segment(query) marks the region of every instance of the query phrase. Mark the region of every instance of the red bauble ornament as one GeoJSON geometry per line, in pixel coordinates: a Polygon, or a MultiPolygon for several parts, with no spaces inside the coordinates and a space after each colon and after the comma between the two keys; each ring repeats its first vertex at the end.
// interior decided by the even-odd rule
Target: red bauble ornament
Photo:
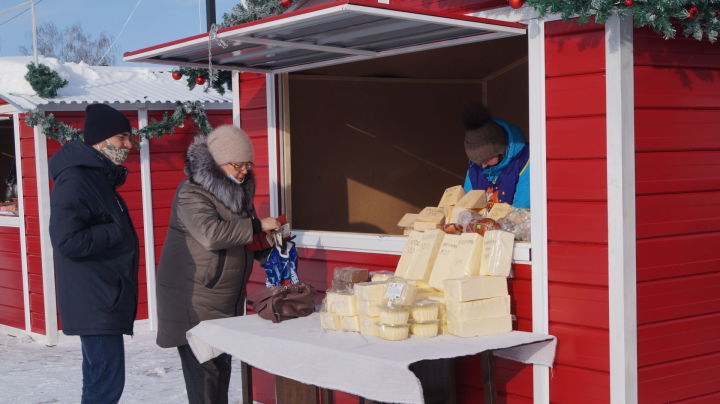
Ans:
{"type": "Polygon", "coordinates": [[[508,3],[512,9],[518,9],[522,7],[525,2],[525,0],[509,0],[508,3]]]}
{"type": "Polygon", "coordinates": [[[625,0],[624,3],[624,5],[629,7],[633,5],[634,4],[634,0],[625,0]]]}
{"type": "Polygon", "coordinates": [[[687,9],[688,14],[688,18],[692,19],[696,18],[698,14],[698,10],[696,6],[694,4],[687,9]]]}
{"type": "Polygon", "coordinates": [[[207,80],[204,77],[200,76],[197,77],[196,77],[195,81],[197,85],[204,85],[206,81],[207,80]]]}
{"type": "Polygon", "coordinates": [[[173,71],[172,73],[172,77],[174,80],[178,80],[182,78],[182,73],[181,73],[178,71],[173,71]]]}
{"type": "Polygon", "coordinates": [[[287,8],[288,7],[292,4],[292,0],[280,0],[280,3],[282,6],[287,8]]]}

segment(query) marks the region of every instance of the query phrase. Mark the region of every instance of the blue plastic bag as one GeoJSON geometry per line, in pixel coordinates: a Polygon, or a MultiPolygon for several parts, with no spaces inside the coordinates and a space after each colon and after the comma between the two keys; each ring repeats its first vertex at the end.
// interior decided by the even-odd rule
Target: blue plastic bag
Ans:
{"type": "Polygon", "coordinates": [[[266,287],[270,287],[282,285],[297,284],[299,280],[297,273],[297,265],[298,257],[296,248],[294,242],[288,241],[283,243],[286,247],[284,253],[281,245],[273,247],[264,266],[264,270],[267,276],[266,283],[266,287]]]}

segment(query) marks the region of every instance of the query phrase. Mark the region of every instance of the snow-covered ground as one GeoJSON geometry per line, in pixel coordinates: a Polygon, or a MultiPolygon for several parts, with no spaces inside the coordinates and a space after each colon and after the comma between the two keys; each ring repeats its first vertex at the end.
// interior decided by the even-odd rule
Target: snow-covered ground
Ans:
{"type": "MultiPolygon", "coordinates": [[[[15,337],[0,332],[0,404],[80,403],[82,381],[81,370],[82,355],[80,349],[80,341],[78,337],[63,337],[57,346],[48,347],[25,336],[15,337]]],[[[179,357],[176,349],[163,349],[155,345],[155,332],[136,330],[134,337],[125,336],[126,364],[126,380],[124,392],[120,403],[186,403],[187,399],[179,357]]],[[[234,359],[230,389],[230,403],[241,403],[240,361],[234,359]]]]}

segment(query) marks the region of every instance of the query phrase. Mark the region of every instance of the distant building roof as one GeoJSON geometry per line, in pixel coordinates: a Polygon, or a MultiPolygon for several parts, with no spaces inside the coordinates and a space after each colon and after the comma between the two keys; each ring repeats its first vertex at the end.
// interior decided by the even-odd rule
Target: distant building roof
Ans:
{"type": "Polygon", "coordinates": [[[221,95],[211,88],[205,93],[203,86],[197,86],[192,91],[187,87],[185,79],[175,80],[170,75],[170,69],[116,66],[91,66],[84,63],[62,63],[54,58],[41,57],[39,61],[58,73],[61,77],[69,81],[68,85],[58,90],[57,98],[42,98],[36,94],[24,77],[27,72],[26,65],[33,60],[29,55],[15,57],[0,57],[0,97],[20,111],[27,111],[43,105],[73,104],[106,103],[114,104],[129,103],[170,103],[190,101],[198,101],[203,103],[228,104],[229,109],[232,99],[229,92],[221,95]]]}

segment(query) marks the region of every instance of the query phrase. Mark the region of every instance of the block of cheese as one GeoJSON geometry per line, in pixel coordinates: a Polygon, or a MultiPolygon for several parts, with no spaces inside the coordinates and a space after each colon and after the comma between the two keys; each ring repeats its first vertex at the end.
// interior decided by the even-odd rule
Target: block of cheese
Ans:
{"type": "Polygon", "coordinates": [[[409,280],[418,280],[426,282],[428,280],[443,239],[445,235],[443,231],[436,229],[427,231],[421,235],[416,255],[414,254],[413,259],[404,277],[409,280]]]}
{"type": "Polygon", "coordinates": [[[498,317],[504,315],[511,314],[511,303],[509,294],[504,296],[462,302],[452,301],[448,301],[447,306],[447,314],[448,318],[461,321],[472,319],[481,318],[498,317]]]}
{"type": "Polygon", "coordinates": [[[483,275],[496,276],[509,276],[511,269],[512,255],[513,257],[514,237],[513,233],[501,230],[485,231],[481,265],[479,274],[483,275]]]}
{"type": "Polygon", "coordinates": [[[443,280],[457,277],[459,276],[454,276],[452,269],[458,244],[462,236],[458,235],[446,234],[441,244],[428,280],[429,285],[434,288],[441,290],[443,289],[443,280]]]}
{"type": "Polygon", "coordinates": [[[463,233],[460,237],[456,251],[451,264],[451,271],[446,279],[476,276],[480,274],[483,248],[484,241],[482,236],[476,233],[463,233]]]}
{"type": "Polygon", "coordinates": [[[334,274],[333,279],[349,283],[353,283],[364,282],[368,281],[369,277],[369,272],[367,268],[343,267],[336,267],[334,270],[334,274]]]}
{"type": "Polygon", "coordinates": [[[462,185],[458,185],[446,189],[443,194],[441,199],[437,207],[445,207],[455,205],[465,194],[465,192],[462,185]]]}
{"type": "Polygon", "coordinates": [[[513,207],[507,203],[495,203],[492,207],[487,215],[487,217],[492,219],[496,221],[505,217],[513,211],[513,207]]]}
{"type": "Polygon", "coordinates": [[[447,216],[446,214],[446,223],[458,223],[459,215],[463,212],[473,212],[473,211],[465,208],[461,208],[456,206],[455,205],[447,216]]]}
{"type": "Polygon", "coordinates": [[[327,291],[325,301],[327,310],[341,316],[353,316],[357,314],[356,303],[356,297],[351,292],[343,291],[327,291]]]}
{"type": "Polygon", "coordinates": [[[423,222],[434,223],[438,225],[444,223],[445,215],[445,209],[441,207],[426,207],[417,215],[416,221],[423,222]]]}
{"type": "Polygon", "coordinates": [[[439,322],[436,320],[432,321],[422,322],[415,322],[410,324],[410,328],[411,334],[420,337],[434,337],[438,335],[439,327],[439,322]]]}
{"type": "Polygon", "coordinates": [[[430,222],[416,221],[413,226],[412,230],[423,232],[439,228],[441,225],[434,223],[430,222]]]}
{"type": "Polygon", "coordinates": [[[332,283],[332,290],[336,290],[336,291],[341,290],[352,291],[353,289],[353,285],[355,285],[351,282],[347,282],[335,279],[333,279],[331,285],[332,283]]]}
{"type": "Polygon", "coordinates": [[[414,257],[417,251],[420,244],[420,239],[423,233],[417,231],[413,231],[409,234],[400,259],[396,268],[395,275],[399,277],[406,277],[407,272],[414,257]]]}
{"type": "Polygon", "coordinates": [[[357,300],[357,311],[359,315],[367,317],[378,317],[380,314],[380,310],[383,305],[383,300],[377,301],[357,300]]]}
{"type": "Polygon", "coordinates": [[[379,335],[379,323],[378,318],[374,317],[368,317],[360,316],[360,333],[364,335],[377,336],[379,335]]]}
{"type": "Polygon", "coordinates": [[[477,276],[477,277],[454,279],[449,279],[444,282],[445,295],[446,303],[452,300],[463,302],[467,301],[497,297],[508,295],[507,278],[503,277],[489,276],[477,276]]]}
{"type": "Polygon", "coordinates": [[[486,318],[465,320],[456,320],[449,317],[448,320],[448,329],[451,334],[461,337],[472,337],[491,334],[504,333],[512,331],[512,316],[508,314],[503,316],[486,318]]]}
{"type": "Polygon", "coordinates": [[[379,282],[386,281],[395,276],[395,273],[391,271],[383,270],[379,270],[381,271],[374,271],[370,273],[370,278],[372,282],[379,282]]]}
{"type": "Polygon", "coordinates": [[[400,306],[381,306],[380,309],[380,314],[379,319],[381,323],[385,324],[396,325],[407,324],[409,319],[410,311],[408,307],[400,306]]]}
{"type": "Polygon", "coordinates": [[[357,298],[361,300],[380,301],[384,298],[387,288],[388,282],[365,282],[361,283],[354,284],[354,291],[357,298]]]}
{"type": "Polygon", "coordinates": [[[342,324],[339,316],[333,313],[326,311],[319,312],[321,328],[327,330],[342,330],[342,324]]]}
{"type": "Polygon", "coordinates": [[[410,213],[406,213],[397,224],[398,227],[403,228],[409,228],[413,227],[413,225],[417,218],[418,214],[410,213]]]}
{"type": "Polygon", "coordinates": [[[462,197],[455,205],[456,207],[470,209],[479,209],[487,207],[487,197],[485,191],[481,190],[471,190],[462,197]]]}
{"type": "Polygon", "coordinates": [[[423,322],[437,320],[439,317],[439,305],[437,302],[429,300],[421,300],[416,302],[412,307],[411,305],[410,314],[411,318],[416,322],[423,322]]]}
{"type": "Polygon", "coordinates": [[[343,316],[341,318],[342,328],[344,331],[355,332],[360,332],[360,327],[359,316],[343,316]]]}
{"type": "Polygon", "coordinates": [[[407,339],[409,335],[409,325],[399,325],[379,324],[379,337],[383,339],[395,341],[407,339]]]}

